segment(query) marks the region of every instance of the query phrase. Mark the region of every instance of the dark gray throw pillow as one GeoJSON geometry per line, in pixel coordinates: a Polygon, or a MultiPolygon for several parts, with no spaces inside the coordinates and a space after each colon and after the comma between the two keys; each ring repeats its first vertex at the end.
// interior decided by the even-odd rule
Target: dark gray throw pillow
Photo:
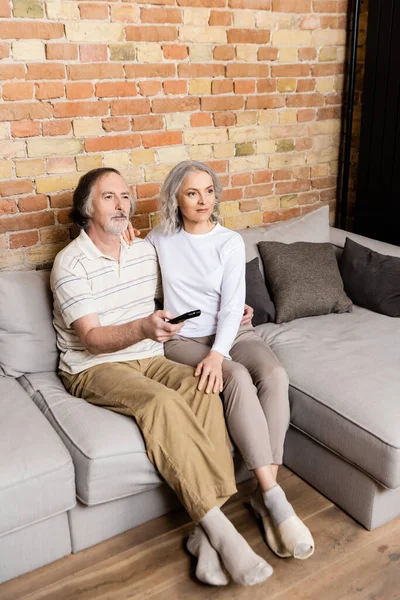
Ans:
{"type": "Polygon", "coordinates": [[[259,260],[257,256],[256,258],[246,264],[246,304],[250,305],[254,310],[254,315],[252,321],[254,326],[270,321],[274,321],[275,317],[275,308],[262,277],[259,266],[259,260]]]}
{"type": "Polygon", "coordinates": [[[288,244],[277,242],[259,242],[258,246],[262,260],[266,279],[276,310],[276,322],[281,323],[304,317],[351,311],[352,303],[345,293],[333,247],[330,243],[321,243],[299,242],[288,244]]]}
{"type": "Polygon", "coordinates": [[[400,258],[381,254],[357,243],[346,237],[344,249],[339,264],[346,292],[353,302],[372,311],[393,317],[400,317],[400,258]]]}

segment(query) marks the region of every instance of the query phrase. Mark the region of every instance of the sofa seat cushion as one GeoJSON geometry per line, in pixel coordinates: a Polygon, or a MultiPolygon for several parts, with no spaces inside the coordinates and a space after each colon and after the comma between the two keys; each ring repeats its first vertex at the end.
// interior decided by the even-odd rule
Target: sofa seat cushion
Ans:
{"type": "Polygon", "coordinates": [[[258,326],[257,330],[273,350],[288,372],[290,381],[291,421],[292,425],[352,463],[389,489],[399,489],[400,482],[400,320],[381,315],[354,305],[353,313],[335,314],[298,319],[282,325],[269,323],[258,326]]]}
{"type": "Polygon", "coordinates": [[[77,497],[85,504],[94,505],[143,492],[161,483],[162,479],[147,457],[144,441],[140,431],[133,419],[94,405],[68,394],[57,374],[49,373],[29,374],[19,378],[20,382],[52,424],[66,445],[73,459],[75,470],[77,497]]]}
{"type": "Polygon", "coordinates": [[[75,494],[74,471],[71,457],[57,434],[18,383],[12,379],[0,377],[0,537],[4,535],[71,509],[76,503],[75,494]]]}

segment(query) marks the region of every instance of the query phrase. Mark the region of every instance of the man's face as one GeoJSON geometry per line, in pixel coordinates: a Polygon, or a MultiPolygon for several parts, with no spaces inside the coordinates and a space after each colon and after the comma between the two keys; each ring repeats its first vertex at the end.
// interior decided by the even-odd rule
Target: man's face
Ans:
{"type": "Polygon", "coordinates": [[[130,210],[130,192],[123,178],[119,175],[115,173],[107,173],[98,179],[92,189],[92,214],[90,222],[90,231],[96,230],[118,236],[127,228],[130,210]]]}

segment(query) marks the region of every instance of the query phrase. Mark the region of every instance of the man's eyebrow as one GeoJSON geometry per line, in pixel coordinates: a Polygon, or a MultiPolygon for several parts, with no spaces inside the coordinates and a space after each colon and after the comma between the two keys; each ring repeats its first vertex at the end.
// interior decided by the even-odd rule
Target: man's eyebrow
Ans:
{"type": "MultiPolygon", "coordinates": [[[[102,196],[110,194],[115,194],[115,192],[111,191],[104,191],[103,193],[102,191],[102,196]]],[[[123,195],[130,195],[130,192],[128,191],[125,191],[120,193],[123,195]]]]}

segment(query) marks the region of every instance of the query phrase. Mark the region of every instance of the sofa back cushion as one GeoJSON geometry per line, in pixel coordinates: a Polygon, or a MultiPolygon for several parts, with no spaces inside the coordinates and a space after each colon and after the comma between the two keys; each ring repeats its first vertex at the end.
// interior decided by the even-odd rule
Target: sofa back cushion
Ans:
{"type": "Polygon", "coordinates": [[[52,296],[49,284],[49,272],[42,271],[23,272],[12,272],[0,273],[0,374],[12,377],[18,377],[25,373],[34,373],[46,371],[54,371],[58,364],[58,353],[56,345],[56,338],[52,323],[52,296]]]}

